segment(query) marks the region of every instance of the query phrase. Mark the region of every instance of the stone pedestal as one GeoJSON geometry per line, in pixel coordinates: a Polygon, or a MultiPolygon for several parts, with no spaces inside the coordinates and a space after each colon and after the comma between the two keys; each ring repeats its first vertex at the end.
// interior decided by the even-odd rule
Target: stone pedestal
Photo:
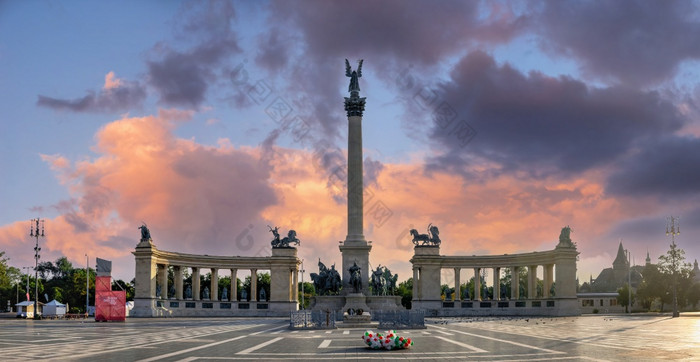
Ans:
{"type": "Polygon", "coordinates": [[[354,292],[354,288],[350,283],[350,274],[349,269],[355,262],[361,269],[360,271],[363,283],[361,292],[366,295],[370,295],[369,284],[369,253],[372,247],[371,245],[366,242],[350,242],[346,241],[344,244],[339,246],[342,256],[342,278],[343,288],[341,292],[344,295],[354,292]]]}

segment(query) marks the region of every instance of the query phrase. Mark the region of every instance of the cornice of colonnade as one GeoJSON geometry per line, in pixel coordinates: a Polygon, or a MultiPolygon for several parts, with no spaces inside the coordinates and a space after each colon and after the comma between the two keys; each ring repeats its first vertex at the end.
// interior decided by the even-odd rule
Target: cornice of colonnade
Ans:
{"type": "MultiPolygon", "coordinates": [[[[166,251],[157,249],[152,243],[150,248],[137,247],[135,254],[140,254],[145,251],[149,250],[154,263],[178,266],[204,268],[233,269],[270,269],[272,265],[280,263],[279,257],[275,257],[274,264],[271,256],[262,257],[242,256],[221,256],[193,254],[166,251]]],[[[288,263],[295,266],[297,263],[296,257],[290,257],[288,263]]],[[[288,259],[283,257],[282,259],[288,259]]]]}
{"type": "Polygon", "coordinates": [[[414,264],[427,265],[434,265],[439,264],[441,268],[467,268],[478,267],[482,268],[523,266],[556,264],[559,260],[563,259],[575,258],[579,253],[575,247],[558,247],[553,250],[526,253],[495,255],[449,256],[441,255],[414,255],[411,261],[414,264]]]}

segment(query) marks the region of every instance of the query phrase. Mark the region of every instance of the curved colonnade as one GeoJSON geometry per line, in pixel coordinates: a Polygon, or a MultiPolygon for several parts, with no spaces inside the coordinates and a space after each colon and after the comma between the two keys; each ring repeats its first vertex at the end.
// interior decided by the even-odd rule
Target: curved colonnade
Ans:
{"type": "Polygon", "coordinates": [[[298,310],[298,296],[296,289],[299,266],[301,262],[297,257],[297,249],[292,247],[286,248],[272,248],[272,257],[222,256],[198,255],[158,250],[150,240],[141,240],[133,253],[135,257],[135,284],[134,307],[129,315],[136,317],[187,316],[288,316],[290,311],[298,310]],[[250,297],[239,301],[236,281],[239,270],[249,270],[252,277],[259,271],[270,270],[270,295],[263,300],[259,300],[260,294],[257,289],[257,278],[251,278],[250,297]],[[218,273],[222,270],[230,271],[231,285],[226,292],[230,298],[219,298],[218,273]],[[184,289],[184,271],[189,268],[192,272],[191,296],[184,289]],[[211,272],[211,280],[209,286],[200,286],[200,275],[211,272]],[[173,282],[174,288],[169,285],[168,274],[168,267],[172,267],[174,274],[173,282]],[[209,298],[199,292],[205,287],[209,288],[209,298]]]}
{"type": "Polygon", "coordinates": [[[487,315],[579,315],[576,292],[576,262],[578,253],[573,243],[560,243],[554,250],[528,253],[478,256],[444,256],[439,254],[439,246],[415,246],[412,261],[413,267],[413,288],[412,309],[424,310],[427,315],[452,316],[487,315]],[[479,276],[484,269],[492,270],[494,292],[490,299],[481,294],[481,278],[474,277],[474,288],[468,291],[469,299],[462,299],[464,290],[461,290],[460,276],[462,269],[473,269],[475,276],[479,276]],[[519,278],[511,277],[510,295],[504,295],[500,289],[501,268],[510,268],[511,276],[518,275],[522,267],[527,269],[527,291],[521,296],[519,278]],[[454,288],[454,299],[443,300],[441,275],[444,268],[454,271],[454,284],[447,286],[454,288]],[[541,295],[537,293],[537,269],[542,267],[543,285],[541,295]]]}

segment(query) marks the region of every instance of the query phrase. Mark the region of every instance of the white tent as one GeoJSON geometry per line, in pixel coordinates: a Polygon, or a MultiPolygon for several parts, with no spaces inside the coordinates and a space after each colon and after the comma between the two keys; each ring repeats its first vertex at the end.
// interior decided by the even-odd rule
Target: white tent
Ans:
{"type": "Polygon", "coordinates": [[[44,305],[43,307],[43,311],[45,316],[61,316],[66,314],[66,305],[59,302],[54,299],[50,302],[44,305]]]}

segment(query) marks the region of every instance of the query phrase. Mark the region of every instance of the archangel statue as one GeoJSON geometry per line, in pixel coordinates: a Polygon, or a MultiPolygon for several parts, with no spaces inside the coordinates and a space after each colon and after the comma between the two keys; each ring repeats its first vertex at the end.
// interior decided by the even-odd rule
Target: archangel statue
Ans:
{"type": "Polygon", "coordinates": [[[358,78],[362,77],[362,72],[361,72],[363,60],[361,58],[359,61],[357,70],[352,70],[349,61],[345,58],[346,70],[346,76],[351,78],[348,90],[351,93],[360,91],[359,83],[358,78]]]}

